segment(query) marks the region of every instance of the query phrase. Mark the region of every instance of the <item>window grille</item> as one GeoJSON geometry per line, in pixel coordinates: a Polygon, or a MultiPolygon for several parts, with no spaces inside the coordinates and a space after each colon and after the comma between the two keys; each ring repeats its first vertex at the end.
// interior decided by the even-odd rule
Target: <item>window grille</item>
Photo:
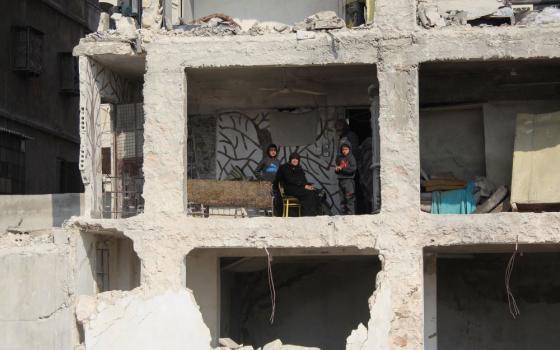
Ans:
{"type": "Polygon", "coordinates": [[[70,53],[60,53],[59,56],[60,85],[60,91],[65,94],[75,95],[79,94],[79,76],[78,59],[70,53]]]}
{"type": "Polygon", "coordinates": [[[43,48],[43,33],[31,27],[28,26],[24,27],[13,27],[13,70],[34,75],[38,75],[42,72],[43,64],[42,54],[43,48]]]}
{"type": "Polygon", "coordinates": [[[23,194],[25,187],[25,140],[21,137],[17,135],[5,132],[0,129],[0,194],[23,194]]]}
{"type": "Polygon", "coordinates": [[[96,246],[95,270],[96,274],[96,281],[99,292],[109,291],[109,248],[106,242],[98,242],[96,246]]]}

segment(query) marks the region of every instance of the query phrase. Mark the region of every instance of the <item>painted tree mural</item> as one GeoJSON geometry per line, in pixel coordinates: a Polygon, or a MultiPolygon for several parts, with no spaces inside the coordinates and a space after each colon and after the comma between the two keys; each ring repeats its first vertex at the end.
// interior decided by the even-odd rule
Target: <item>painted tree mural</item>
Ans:
{"type": "MultiPolygon", "coordinates": [[[[228,112],[219,115],[217,125],[216,164],[216,171],[217,179],[222,180],[230,179],[234,168],[239,168],[247,178],[254,178],[256,166],[262,158],[267,146],[273,142],[269,128],[268,112],[228,112]]],[[[338,212],[339,204],[338,182],[334,172],[336,153],[336,145],[334,129],[334,111],[330,109],[322,109],[320,115],[318,130],[313,144],[291,147],[279,145],[278,157],[282,163],[286,163],[291,152],[298,152],[301,156],[301,163],[306,172],[308,180],[320,188],[324,189],[327,194],[327,200],[333,212],[338,212]]]]}
{"type": "Polygon", "coordinates": [[[79,166],[86,193],[86,209],[92,217],[100,217],[102,210],[101,142],[101,132],[100,107],[102,102],[121,103],[134,98],[133,86],[126,80],[92,60],[85,57],[80,57],[79,67],[81,72],[80,77],[80,159],[79,166]]]}

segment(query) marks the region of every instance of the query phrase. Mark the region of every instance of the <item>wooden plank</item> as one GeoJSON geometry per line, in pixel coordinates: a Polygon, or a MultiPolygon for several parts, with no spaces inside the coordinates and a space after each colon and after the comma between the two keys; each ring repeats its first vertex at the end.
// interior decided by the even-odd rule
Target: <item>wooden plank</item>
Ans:
{"type": "Polygon", "coordinates": [[[187,197],[189,202],[199,203],[207,206],[224,207],[238,207],[265,209],[272,207],[271,183],[263,181],[227,181],[196,179],[187,179],[187,197]]]}

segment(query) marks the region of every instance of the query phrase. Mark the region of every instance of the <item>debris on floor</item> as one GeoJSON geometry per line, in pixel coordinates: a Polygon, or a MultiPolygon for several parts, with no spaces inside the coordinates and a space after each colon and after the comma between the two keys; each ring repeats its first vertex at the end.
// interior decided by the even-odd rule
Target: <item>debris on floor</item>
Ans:
{"type": "MultiPolygon", "coordinates": [[[[259,22],[255,22],[250,28],[243,30],[236,20],[229,16],[222,14],[214,14],[200,18],[188,24],[184,24],[175,26],[171,33],[175,35],[205,36],[247,35],[256,36],[271,33],[278,33],[283,34],[296,33],[299,40],[315,38],[315,35],[306,32],[329,30],[345,29],[345,22],[333,11],[322,11],[308,17],[303,21],[297,23],[292,26],[286,24],[278,23],[270,27],[259,22]]],[[[161,32],[166,32],[163,28],[161,32]]]]}
{"type": "Polygon", "coordinates": [[[423,177],[428,179],[421,180],[422,190],[420,199],[421,211],[436,214],[476,214],[496,212],[511,211],[509,204],[509,189],[504,185],[497,187],[485,177],[477,177],[469,182],[457,179],[450,175],[430,176],[424,173],[423,177]]]}
{"type": "Polygon", "coordinates": [[[241,27],[232,17],[219,13],[209,15],[199,18],[189,23],[175,26],[171,32],[174,34],[186,34],[194,36],[223,36],[241,34],[241,27]]]}
{"type": "Polygon", "coordinates": [[[190,24],[202,24],[206,23],[212,25],[210,26],[214,26],[218,24],[229,25],[237,27],[241,27],[240,26],[235,20],[235,19],[227,15],[220,13],[215,13],[197,19],[191,22],[190,24]]]}
{"type": "Polygon", "coordinates": [[[220,346],[213,350],[320,350],[320,348],[314,347],[308,347],[293,345],[284,344],[278,339],[268,343],[262,347],[256,349],[252,346],[248,345],[237,344],[236,342],[229,338],[220,338],[219,341],[220,346]]]}
{"type": "Polygon", "coordinates": [[[294,27],[294,31],[303,30],[323,30],[340,29],[345,27],[345,23],[344,20],[337,16],[337,14],[333,11],[322,11],[307,17],[304,21],[295,23],[294,27]]]}
{"type": "MultiPolygon", "coordinates": [[[[484,26],[518,25],[522,26],[537,25],[544,25],[556,23],[560,23],[560,9],[554,6],[539,7],[528,5],[524,1],[522,5],[515,5],[516,1],[503,1],[473,0],[469,1],[457,0],[420,0],[418,4],[417,11],[418,23],[425,28],[443,27],[453,25],[484,26]]],[[[560,5],[559,0],[557,5],[560,5]]]]}
{"type": "Polygon", "coordinates": [[[560,23],[560,9],[553,7],[548,7],[539,12],[535,11],[526,11],[522,17],[519,21],[519,25],[529,25],[527,26],[536,25],[543,25],[555,23],[560,23]]]}

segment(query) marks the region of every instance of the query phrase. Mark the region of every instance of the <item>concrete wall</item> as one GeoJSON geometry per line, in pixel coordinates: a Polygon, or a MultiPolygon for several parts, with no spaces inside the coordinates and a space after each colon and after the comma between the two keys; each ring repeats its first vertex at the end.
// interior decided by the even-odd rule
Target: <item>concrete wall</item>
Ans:
{"type": "Polygon", "coordinates": [[[560,287],[560,278],[557,271],[560,267],[560,253],[526,253],[517,258],[511,280],[511,288],[521,313],[517,319],[513,319],[509,311],[504,284],[505,267],[511,254],[487,254],[466,256],[462,259],[438,259],[437,275],[438,285],[438,333],[438,350],[492,349],[497,350],[548,349],[556,348],[560,341],[558,326],[560,307],[560,296],[557,291],[560,287]]]}
{"type": "MultiPolygon", "coordinates": [[[[25,194],[59,193],[60,176],[57,161],[77,162],[79,145],[78,128],[78,96],[61,94],[60,89],[59,76],[61,69],[73,69],[73,67],[60,67],[58,54],[62,52],[70,53],[79,40],[87,31],[85,19],[85,2],[71,1],[58,10],[51,5],[54,1],[23,0],[2,2],[0,14],[0,48],[4,54],[0,58],[0,125],[23,133],[33,138],[27,142],[26,153],[26,169],[25,194]],[[27,26],[31,26],[44,33],[42,52],[43,67],[40,76],[26,76],[12,71],[12,59],[13,53],[11,31],[12,26],[27,26]]],[[[79,183],[77,172],[75,180],[79,183]]]]}
{"type": "Polygon", "coordinates": [[[140,285],[140,261],[133,248],[133,242],[127,238],[120,239],[112,239],[109,243],[109,290],[132,290],[140,285]]]}
{"type": "Polygon", "coordinates": [[[540,101],[501,101],[491,102],[484,105],[484,127],[485,141],[486,173],[487,177],[497,185],[511,185],[512,167],[515,134],[516,116],[520,113],[533,113],[538,114],[552,112],[560,110],[560,102],[552,100],[544,100],[540,101]]]}
{"type": "Polygon", "coordinates": [[[0,196],[0,234],[9,228],[16,228],[29,231],[53,227],[61,227],[64,222],[74,216],[79,216],[84,214],[84,199],[83,194],[74,194],[30,195],[4,195],[0,196]]]}
{"type": "MultiPolygon", "coordinates": [[[[416,1],[394,0],[378,0],[376,10],[375,27],[369,30],[318,32],[313,40],[297,40],[295,34],[262,36],[192,37],[159,33],[146,37],[147,65],[145,92],[146,123],[145,162],[146,185],[145,190],[146,214],[127,220],[95,220],[84,216],[73,223],[84,230],[121,232],[132,239],[142,262],[142,286],[147,290],[177,289],[184,286],[184,255],[196,247],[276,249],[287,248],[318,249],[352,247],[377,249],[383,262],[383,270],[378,274],[376,291],[370,298],[370,318],[367,331],[355,348],[381,350],[396,349],[417,350],[423,347],[423,310],[422,256],[424,247],[466,244],[511,244],[516,243],[559,244],[560,216],[556,213],[503,213],[492,215],[452,216],[423,215],[419,209],[419,161],[418,64],[425,61],[488,60],[516,61],[535,57],[560,58],[560,31],[556,26],[527,28],[513,27],[486,28],[453,27],[430,30],[416,29],[416,1]],[[186,88],[185,67],[325,65],[326,64],[379,63],[381,180],[383,205],[381,213],[375,216],[320,217],[287,219],[269,218],[208,220],[184,216],[185,203],[186,135],[186,88]]],[[[183,335],[183,322],[171,322],[164,325],[183,335]]],[[[110,303],[134,293],[115,293],[110,303]]],[[[158,1],[144,1],[153,5],[153,13],[157,13],[158,1]]],[[[100,333],[112,324],[98,323],[100,333]]],[[[101,43],[88,43],[94,52],[101,43]]],[[[127,310],[142,312],[142,307],[134,306],[127,310]]],[[[179,304],[172,300],[169,309],[179,304]]]]}
{"type": "Polygon", "coordinates": [[[458,179],[469,180],[476,176],[485,176],[484,128],[482,109],[479,107],[463,109],[426,110],[420,112],[420,145],[421,167],[430,175],[450,172],[458,179]]]}
{"type": "Polygon", "coordinates": [[[218,340],[220,336],[220,276],[219,257],[217,252],[213,251],[206,251],[202,252],[194,252],[186,257],[186,287],[191,289],[202,314],[203,320],[210,330],[213,346],[218,346],[218,340]]]}
{"type": "Polygon", "coordinates": [[[340,17],[343,17],[342,4],[342,0],[287,0],[283,1],[265,0],[242,0],[238,1],[220,0],[194,0],[194,18],[198,18],[204,16],[214,13],[223,13],[243,20],[257,20],[261,22],[278,22],[288,24],[292,24],[296,22],[301,21],[306,17],[320,11],[331,10],[337,12],[340,17]]]}
{"type": "Polygon", "coordinates": [[[77,340],[77,335],[73,304],[73,265],[69,258],[72,246],[68,244],[67,236],[62,232],[63,239],[54,244],[48,240],[49,236],[44,236],[31,244],[25,244],[29,242],[30,238],[20,237],[20,246],[14,246],[10,247],[2,244],[15,238],[5,236],[0,239],[0,275],[3,281],[0,290],[0,338],[2,342],[0,349],[21,350],[30,349],[53,350],[73,350],[77,340]]]}

